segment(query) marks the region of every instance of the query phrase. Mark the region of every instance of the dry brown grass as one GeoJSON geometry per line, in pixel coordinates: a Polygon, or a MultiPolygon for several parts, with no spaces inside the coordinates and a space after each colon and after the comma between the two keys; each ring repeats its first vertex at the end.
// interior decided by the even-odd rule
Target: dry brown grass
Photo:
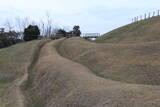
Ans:
{"type": "Polygon", "coordinates": [[[47,41],[35,41],[16,45],[9,48],[3,49],[0,50],[0,107],[160,107],[160,41],[160,32],[159,28],[160,24],[159,16],[151,19],[125,26],[107,34],[97,39],[97,42],[106,42],[109,44],[99,44],[87,41],[83,39],[77,38],[63,39],[50,42],[44,45],[47,41]],[[118,44],[112,44],[114,43],[120,43],[118,44]]]}
{"type": "Polygon", "coordinates": [[[109,79],[119,81],[130,83],[139,84],[160,85],[160,42],[138,43],[140,44],[101,44],[91,43],[82,39],[76,38],[72,38],[62,42],[58,49],[60,54],[61,54],[66,57],[78,62],[86,66],[91,69],[95,73],[100,76],[109,79]]]}
{"type": "MultiPolygon", "coordinates": [[[[145,56],[147,51],[149,56],[154,56],[156,61],[152,63],[158,65],[158,60],[156,52],[158,43],[151,43],[135,45],[112,45],[114,44],[104,45],[91,43],[82,39],[76,38],[73,38],[65,40],[58,40],[51,42],[47,43],[41,50],[39,43],[40,42],[36,42],[25,44],[26,48],[18,48],[23,52],[27,48],[30,51],[25,53],[20,57],[22,61],[18,63],[20,63],[23,69],[17,69],[21,72],[25,71],[25,64],[28,63],[30,65],[28,75],[27,81],[25,80],[27,84],[23,84],[23,93],[25,96],[26,107],[31,107],[91,107],[160,107],[160,88],[159,86],[131,84],[131,80],[135,82],[133,78],[129,79],[124,73],[134,74],[130,70],[126,70],[126,72],[121,72],[121,75],[125,75],[126,80],[122,79],[114,81],[114,74],[117,78],[117,72],[113,73],[114,68],[108,68],[111,70],[108,74],[113,78],[103,78],[94,74],[99,70],[102,70],[104,76],[107,76],[107,73],[109,70],[105,70],[108,65],[106,64],[113,65],[118,70],[119,68],[123,68],[126,63],[130,64],[134,64],[134,61],[130,61],[128,58],[134,59],[139,64],[144,64],[143,60],[146,59],[139,56],[140,55],[145,56]],[[61,56],[62,54],[70,58],[74,61],[72,61],[61,56]],[[145,47],[151,47],[149,48],[145,48],[145,52],[140,50],[145,47]],[[123,63],[117,59],[119,56],[121,60],[125,62],[123,63]],[[81,64],[74,62],[76,61],[81,63],[81,64]],[[60,56],[58,52],[62,53],[60,56]],[[34,57],[35,54],[38,57],[34,57]],[[109,58],[111,57],[115,59],[109,58]]],[[[8,88],[2,88],[12,90],[9,95],[5,93],[3,97],[4,100],[1,101],[0,106],[5,107],[22,107],[18,101],[17,103],[17,99],[22,98],[16,93],[18,86],[13,87],[12,88],[13,84],[24,82],[22,78],[26,72],[21,74],[21,76],[16,77],[15,80],[9,82],[8,88]],[[6,100],[8,97],[8,101],[6,100]]],[[[141,81],[140,77],[139,75],[143,76],[140,72],[138,75],[139,68],[137,68],[137,78],[141,81]]],[[[6,64],[4,67],[6,71],[10,74],[6,64]]],[[[145,60],[145,64],[151,64],[151,62],[145,60]]],[[[12,63],[14,64],[15,60],[11,59],[12,63]]],[[[152,83],[156,83],[155,81],[151,81],[152,83]]],[[[16,64],[14,66],[18,68],[16,64]]],[[[128,67],[125,68],[128,69],[128,67]]]]}
{"type": "Polygon", "coordinates": [[[159,31],[160,25],[160,17],[155,17],[145,20],[134,23],[121,27],[110,32],[105,34],[101,37],[97,38],[96,42],[103,43],[136,43],[147,42],[156,41],[160,41],[160,29],[159,31]]]}
{"type": "MultiPolygon", "coordinates": [[[[67,43],[63,49],[65,49],[65,54],[68,49],[65,47],[72,45],[75,47],[77,45],[71,40],[73,40],[79,44],[84,43],[88,44],[87,48],[91,44],[87,42],[80,39],[73,38],[65,41],[64,42],[60,40],[49,43],[42,48],[39,59],[33,71],[34,73],[32,84],[29,90],[30,95],[33,102],[31,103],[33,107],[67,107],[67,105],[73,106],[75,103],[76,107],[132,107],[156,107],[160,106],[160,87],[158,86],[139,85],[113,81],[111,80],[102,78],[96,75],[86,67],[80,64],[67,59],[59,55],[55,47],[56,46],[63,46],[67,41],[67,43]],[[60,42],[65,43],[60,45],[60,42]],[[71,42],[73,44],[67,44],[71,42]]],[[[83,57],[81,49],[77,48],[77,51],[73,48],[68,51],[67,55],[69,54],[73,57],[77,59],[79,56],[77,58],[73,56],[70,51],[77,52],[79,51],[83,57]]],[[[91,43],[94,47],[96,46],[91,43]]],[[[100,47],[102,46],[97,46],[100,47]]],[[[96,66],[98,65],[93,65],[96,66]]]]}
{"type": "Polygon", "coordinates": [[[24,105],[23,96],[21,92],[21,88],[20,88],[26,73],[26,69],[32,58],[33,53],[39,43],[39,41],[32,41],[34,42],[23,43],[12,46],[8,48],[2,49],[0,51],[0,107],[23,107],[24,105]]]}

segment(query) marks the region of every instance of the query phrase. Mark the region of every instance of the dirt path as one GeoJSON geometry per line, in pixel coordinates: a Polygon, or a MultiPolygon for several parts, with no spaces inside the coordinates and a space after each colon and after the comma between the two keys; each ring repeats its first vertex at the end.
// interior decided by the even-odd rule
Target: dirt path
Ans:
{"type": "Polygon", "coordinates": [[[30,90],[30,95],[32,95],[33,107],[90,107],[160,107],[160,87],[156,86],[139,85],[123,83],[105,79],[97,76],[86,67],[79,63],[74,62],[61,56],[57,51],[56,46],[62,40],[57,40],[48,43],[43,47],[42,45],[38,48],[34,52],[32,60],[28,67],[27,66],[26,72],[16,83],[17,87],[16,91],[18,98],[17,107],[26,107],[26,101],[27,101],[23,92],[23,88],[21,88],[27,80],[30,75],[29,73],[31,70],[34,74],[32,83],[32,87],[30,90]],[[32,71],[34,67],[35,69],[32,71]]]}
{"type": "Polygon", "coordinates": [[[23,76],[15,81],[15,87],[16,85],[15,94],[17,98],[17,107],[26,107],[27,103],[28,103],[25,97],[24,89],[23,89],[25,86],[27,82],[29,77],[29,73],[32,68],[33,68],[39,57],[40,52],[43,47],[47,42],[48,41],[40,41],[35,48],[35,49],[32,55],[33,55],[31,59],[31,62],[28,64],[26,64],[25,72],[23,76]]]}
{"type": "Polygon", "coordinates": [[[16,94],[18,98],[17,99],[17,107],[26,107],[25,104],[25,100],[26,102],[24,94],[21,88],[21,86],[26,80],[27,82],[28,74],[27,72],[25,73],[24,74],[19,80],[18,79],[16,85],[17,89],[16,90],[16,94]]]}

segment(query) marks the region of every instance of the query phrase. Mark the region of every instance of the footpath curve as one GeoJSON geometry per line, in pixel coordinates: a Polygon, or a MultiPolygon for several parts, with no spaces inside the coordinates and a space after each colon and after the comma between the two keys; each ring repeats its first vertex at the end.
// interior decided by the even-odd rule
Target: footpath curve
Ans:
{"type": "Polygon", "coordinates": [[[34,107],[64,107],[71,106],[90,107],[156,107],[160,106],[159,96],[160,94],[160,87],[156,86],[140,85],[123,83],[105,79],[95,75],[85,66],[78,63],[72,61],[61,56],[57,51],[56,46],[58,43],[63,41],[63,39],[57,40],[46,44],[41,50],[39,58],[35,67],[33,79],[31,90],[30,92],[32,96],[32,100],[34,104],[34,107]]]}

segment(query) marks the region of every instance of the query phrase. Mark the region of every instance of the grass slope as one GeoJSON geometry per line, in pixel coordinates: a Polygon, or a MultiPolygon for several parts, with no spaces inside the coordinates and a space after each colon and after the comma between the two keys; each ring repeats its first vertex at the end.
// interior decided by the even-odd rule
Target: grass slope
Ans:
{"type": "Polygon", "coordinates": [[[39,43],[39,41],[33,41],[35,42],[22,43],[12,46],[8,48],[2,49],[0,51],[0,107],[22,107],[23,100],[20,94],[20,88],[21,82],[24,82],[21,79],[26,72],[25,73],[28,63],[32,60],[32,56],[34,51],[36,47],[39,43]]]}
{"type": "Polygon", "coordinates": [[[127,82],[128,83],[141,84],[156,85],[160,85],[160,42],[154,42],[135,44],[100,44],[92,43],[82,39],[76,38],[70,38],[72,39],[68,39],[61,43],[62,44],[58,46],[59,53],[63,56],[80,63],[86,66],[96,73],[98,75],[105,78],[117,81],[127,82]]]}
{"type": "Polygon", "coordinates": [[[31,102],[32,106],[29,107],[73,107],[71,106],[78,107],[155,107],[160,105],[159,100],[160,91],[160,87],[156,86],[137,85],[133,84],[129,84],[118,82],[113,81],[106,79],[97,76],[93,73],[86,67],[78,63],[74,62],[59,55],[56,47],[60,45],[61,40],[57,40],[49,43],[45,45],[42,49],[40,53],[39,59],[33,71],[33,78],[32,85],[29,90],[29,92],[33,102],[31,102]]]}
{"type": "Polygon", "coordinates": [[[146,64],[146,66],[150,66],[151,64],[148,59],[144,61],[145,57],[149,57],[149,59],[151,55],[156,61],[153,60],[153,64],[158,66],[159,60],[157,57],[159,53],[153,54],[157,49],[157,45],[159,45],[159,42],[155,43],[151,43],[136,45],[119,45],[107,44],[109,45],[92,43],[79,38],[73,38],[69,39],[56,40],[48,43],[44,42],[36,41],[23,44],[16,45],[12,47],[0,50],[1,62],[1,78],[0,107],[68,107],[136,107],[160,107],[160,86],[158,86],[159,81],[158,76],[156,77],[154,73],[158,75],[157,71],[154,71],[153,76],[156,78],[152,78],[153,80],[142,81],[145,73],[151,75],[150,72],[137,68],[137,72],[132,73],[128,66],[125,67],[126,64],[135,64],[135,62],[139,64],[146,64]],[[129,76],[134,74],[137,81],[135,81],[135,78],[128,78],[125,74],[129,76]],[[150,47],[142,53],[141,48],[145,47],[150,47]],[[121,71],[117,76],[117,72],[120,68],[126,68],[121,71]],[[138,58],[132,62],[128,58],[134,59],[131,57],[138,58]],[[23,89],[21,94],[19,88],[21,84],[23,89]],[[118,77],[122,77],[124,74],[123,78],[118,78],[119,80],[113,79],[118,77]],[[152,84],[156,84],[157,86],[147,85],[146,84],[152,84]],[[117,60],[119,56],[122,61],[117,60]],[[22,78],[27,74],[27,78],[22,78]],[[21,105],[24,101],[26,105],[21,105]],[[142,57],[138,55],[143,53],[142,57]],[[102,70],[103,74],[99,74],[101,71],[102,70]],[[143,70],[143,74],[139,72],[143,70]],[[102,76],[107,76],[104,78],[100,77],[102,76]],[[136,84],[139,82],[144,84],[136,84]],[[149,53],[147,56],[145,52],[149,53]],[[28,71],[26,73],[26,66],[28,71]],[[22,94],[24,94],[24,100],[23,98],[22,94]],[[68,58],[63,57],[60,55],[62,55],[68,58]],[[95,75],[96,72],[99,76],[95,75]],[[73,59],[71,60],[67,59],[67,58],[73,59]],[[133,82],[134,84],[128,84],[133,82]],[[153,50],[153,52],[149,50],[153,50]],[[113,71],[118,70],[115,72],[113,71]],[[143,61],[138,60],[139,59],[143,61]]]}
{"type": "Polygon", "coordinates": [[[92,42],[90,42],[80,38],[73,38],[57,40],[50,42],[46,44],[47,41],[36,41],[14,45],[14,46],[0,50],[0,107],[73,107],[71,106],[79,107],[160,107],[160,46],[160,32],[159,28],[160,24],[160,17],[155,17],[150,19],[131,24],[112,31],[97,39],[96,42],[105,43],[108,44],[99,44],[92,42]]]}
{"type": "Polygon", "coordinates": [[[117,29],[105,34],[98,38],[97,38],[96,42],[101,43],[138,43],[143,42],[156,41],[160,41],[160,17],[153,17],[153,18],[137,22],[127,25],[117,29]]]}

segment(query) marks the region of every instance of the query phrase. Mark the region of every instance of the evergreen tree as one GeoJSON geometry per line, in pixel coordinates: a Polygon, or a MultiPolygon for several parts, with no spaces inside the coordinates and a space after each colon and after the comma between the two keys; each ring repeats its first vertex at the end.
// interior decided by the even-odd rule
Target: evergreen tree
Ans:
{"type": "Polygon", "coordinates": [[[29,41],[33,40],[38,39],[39,34],[40,36],[40,31],[37,25],[33,26],[34,25],[29,25],[24,31],[24,38],[22,38],[26,41],[29,41]]]}
{"type": "Polygon", "coordinates": [[[73,35],[79,37],[80,37],[81,33],[80,28],[79,26],[74,26],[73,29],[73,35]]]}

